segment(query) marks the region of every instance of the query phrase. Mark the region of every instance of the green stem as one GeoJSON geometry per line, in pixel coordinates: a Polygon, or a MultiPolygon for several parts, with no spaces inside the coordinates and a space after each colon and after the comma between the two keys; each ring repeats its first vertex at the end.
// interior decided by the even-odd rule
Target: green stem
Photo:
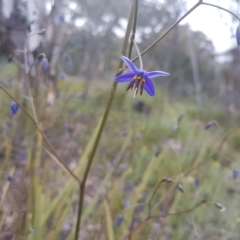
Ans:
{"type": "MultiPolygon", "coordinates": [[[[83,209],[84,197],[86,181],[88,177],[97,148],[104,128],[110,111],[111,107],[115,94],[117,86],[117,82],[114,81],[112,89],[105,109],[100,127],[96,137],[96,139],[93,145],[93,148],[90,154],[87,166],[83,176],[82,183],[81,181],[79,192],[79,198],[78,207],[77,220],[75,234],[75,240],[78,240],[78,238],[80,231],[81,220],[83,209]]],[[[130,14],[127,27],[121,54],[126,56],[126,54],[128,43],[129,35],[130,37],[131,27],[133,26],[132,32],[135,33],[136,29],[136,24],[135,22],[137,18],[135,17],[133,16],[137,14],[136,8],[137,6],[136,2],[139,0],[135,0],[135,4],[133,3],[132,5],[130,14]]],[[[119,64],[119,68],[117,69],[122,69],[123,68],[123,64],[122,59],[119,64]]],[[[131,55],[132,49],[133,48],[129,48],[129,55],[131,55]]],[[[118,70],[116,76],[118,76],[118,74],[119,70],[118,70]]]]}
{"type": "Polygon", "coordinates": [[[137,44],[135,40],[133,43],[134,43],[134,48],[135,46],[139,59],[140,65],[140,69],[143,69],[143,64],[141,54],[137,44]]]}
{"type": "Polygon", "coordinates": [[[191,208],[180,212],[176,212],[170,213],[154,216],[149,216],[147,217],[133,228],[122,240],[127,239],[132,236],[135,232],[147,223],[150,219],[157,218],[165,218],[169,216],[174,216],[179,215],[188,214],[192,212],[196,209],[202,205],[207,203],[207,201],[202,201],[200,202],[191,208]]]}
{"type": "Polygon", "coordinates": [[[131,37],[131,43],[130,41],[129,51],[128,58],[131,59],[132,50],[135,39],[136,29],[137,20],[138,4],[138,0],[135,0],[134,15],[133,25],[133,29],[131,37]]]}
{"type": "Polygon", "coordinates": [[[217,5],[212,4],[203,2],[201,2],[201,5],[205,5],[213,7],[220,9],[229,13],[235,17],[240,21],[240,17],[235,14],[229,10],[226,9],[217,5]]]}

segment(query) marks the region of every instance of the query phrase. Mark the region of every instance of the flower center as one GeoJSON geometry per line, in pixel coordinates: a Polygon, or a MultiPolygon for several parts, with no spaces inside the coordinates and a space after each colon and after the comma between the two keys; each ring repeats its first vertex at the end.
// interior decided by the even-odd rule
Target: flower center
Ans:
{"type": "Polygon", "coordinates": [[[141,75],[143,74],[137,74],[139,75],[135,75],[130,83],[127,88],[127,92],[130,88],[132,90],[135,85],[134,99],[137,94],[139,89],[140,89],[140,95],[142,95],[143,91],[144,83],[145,85],[145,80],[143,76],[141,75]]]}

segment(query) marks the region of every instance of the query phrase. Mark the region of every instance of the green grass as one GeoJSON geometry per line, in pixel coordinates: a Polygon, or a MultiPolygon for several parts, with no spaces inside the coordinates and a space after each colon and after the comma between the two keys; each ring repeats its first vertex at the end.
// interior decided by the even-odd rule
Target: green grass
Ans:
{"type": "MultiPolygon", "coordinates": [[[[174,183],[164,184],[158,189],[151,204],[155,208],[151,215],[185,211],[197,204],[205,194],[209,193],[209,202],[186,215],[179,215],[152,219],[134,232],[132,239],[185,239],[193,239],[196,234],[202,239],[240,239],[240,225],[239,179],[232,180],[232,169],[240,167],[238,160],[240,131],[234,132],[224,144],[221,153],[208,160],[202,165],[184,177],[178,178],[184,173],[214,153],[222,140],[224,133],[216,127],[207,131],[203,128],[209,120],[216,119],[222,126],[225,133],[233,127],[226,121],[224,109],[217,107],[200,109],[193,104],[179,101],[169,103],[164,93],[158,87],[156,97],[152,98],[146,95],[133,99],[133,92],[125,92],[125,86],[119,85],[112,109],[97,151],[87,184],[81,234],[81,239],[124,239],[132,225],[132,229],[148,216],[147,202],[157,183],[166,176],[180,182],[184,189],[184,194],[173,187],[174,183]],[[135,112],[134,105],[140,100],[144,101],[146,107],[143,113],[135,112]],[[177,132],[172,132],[173,128],[182,112],[184,116],[177,132]],[[216,201],[226,206],[226,212],[221,212],[214,205],[216,201]],[[123,214],[124,220],[119,227],[114,225],[119,214],[123,214]],[[194,183],[197,177],[202,182],[198,188],[194,183]],[[126,198],[132,207],[123,205],[126,198]],[[155,156],[157,151],[161,152],[159,156],[155,156]]],[[[0,133],[1,142],[2,194],[6,192],[1,202],[1,228],[3,233],[9,231],[18,236],[33,240],[50,239],[73,239],[75,229],[78,197],[78,184],[56,164],[43,148],[43,140],[21,111],[10,119],[8,106],[12,103],[2,91],[0,95],[1,102],[0,123],[7,126],[6,130],[2,129],[0,133]],[[5,178],[13,171],[13,180],[9,183],[5,178]],[[21,153],[26,153],[26,160],[22,159],[21,153]]],[[[106,83],[94,81],[90,88],[89,97],[83,101],[80,94],[83,90],[83,79],[69,78],[65,80],[59,80],[59,96],[52,107],[46,105],[44,92],[40,93],[41,107],[36,106],[37,114],[41,119],[45,133],[63,160],[77,175],[81,180],[100,120],[110,92],[111,82],[106,83]]],[[[17,83],[15,79],[12,87],[8,88],[15,95],[17,83]]],[[[25,106],[31,111],[28,101],[25,106]]]]}

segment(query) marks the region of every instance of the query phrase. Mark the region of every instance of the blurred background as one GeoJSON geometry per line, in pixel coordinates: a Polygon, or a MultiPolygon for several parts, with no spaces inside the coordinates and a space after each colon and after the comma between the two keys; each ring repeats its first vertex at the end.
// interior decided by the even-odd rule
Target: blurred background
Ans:
{"type": "MultiPolygon", "coordinates": [[[[238,177],[240,142],[240,132],[233,130],[219,152],[216,150],[226,133],[238,125],[240,117],[240,67],[240,52],[235,36],[238,20],[228,13],[208,6],[200,6],[177,26],[159,43],[143,57],[143,66],[147,71],[160,70],[170,73],[170,77],[155,79],[156,97],[152,98],[144,94],[133,100],[133,92],[127,92],[124,84],[119,85],[105,130],[103,134],[87,184],[81,234],[80,239],[236,239],[240,239],[240,209],[239,197],[240,189],[238,177]],[[166,176],[183,186],[184,190],[166,184],[157,191],[153,200],[155,208],[154,215],[165,214],[187,210],[201,200],[205,194],[209,194],[209,203],[196,209],[188,214],[151,219],[137,229],[130,238],[125,236],[142,222],[149,212],[146,204],[159,181],[166,176]],[[223,213],[213,205],[218,201],[227,208],[223,213]],[[190,169],[202,161],[206,161],[195,169],[190,169]]],[[[0,0],[0,83],[31,112],[29,88],[33,97],[37,116],[40,126],[63,161],[81,180],[96,133],[99,121],[104,111],[118,65],[132,0],[0,0]],[[46,70],[41,63],[40,57],[43,52],[49,62],[46,70]]],[[[1,239],[30,239],[35,240],[74,239],[78,198],[78,184],[53,161],[54,157],[46,151],[42,137],[20,108],[15,115],[10,108],[12,101],[4,92],[0,91],[1,110],[0,115],[0,152],[1,196],[0,215],[1,239]]],[[[139,0],[136,40],[141,51],[146,48],[198,1],[191,0],[139,0]]],[[[240,0],[208,0],[213,4],[217,4],[239,14],[240,0]]],[[[135,49],[132,56],[137,56],[135,49]]]]}

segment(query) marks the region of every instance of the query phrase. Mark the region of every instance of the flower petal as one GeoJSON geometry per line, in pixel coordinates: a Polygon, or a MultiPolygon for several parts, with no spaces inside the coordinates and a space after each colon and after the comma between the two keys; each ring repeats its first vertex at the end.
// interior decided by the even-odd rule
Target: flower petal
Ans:
{"type": "Polygon", "coordinates": [[[166,72],[160,71],[151,71],[153,72],[148,72],[148,76],[149,78],[153,78],[161,76],[169,76],[170,74],[166,72]]]}
{"type": "Polygon", "coordinates": [[[150,96],[154,96],[155,94],[155,88],[153,82],[147,77],[145,77],[145,81],[146,81],[144,85],[144,89],[148,92],[150,96]]]}
{"type": "Polygon", "coordinates": [[[144,85],[144,89],[149,95],[153,97],[154,95],[147,85],[145,83],[144,85]]]}
{"type": "Polygon", "coordinates": [[[120,57],[131,71],[134,72],[138,72],[139,70],[129,58],[128,60],[128,58],[121,55],[120,56],[120,57]]]}
{"type": "Polygon", "coordinates": [[[122,74],[115,78],[115,81],[120,82],[130,82],[133,78],[135,75],[135,73],[129,72],[128,73],[122,74]]]}

